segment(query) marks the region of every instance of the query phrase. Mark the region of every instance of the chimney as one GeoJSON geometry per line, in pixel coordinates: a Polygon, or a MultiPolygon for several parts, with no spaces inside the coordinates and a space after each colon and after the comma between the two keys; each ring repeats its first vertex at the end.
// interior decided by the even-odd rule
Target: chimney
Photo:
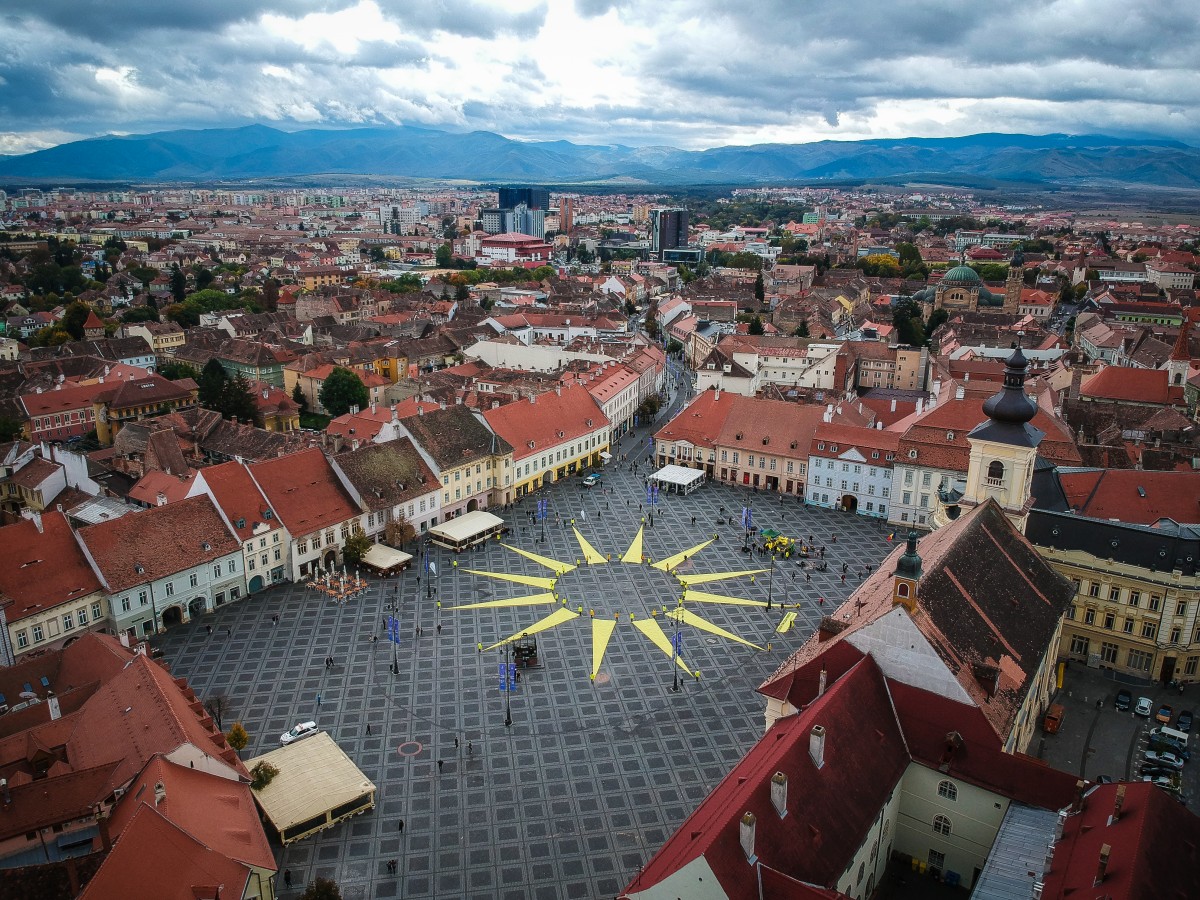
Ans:
{"type": "Polygon", "coordinates": [[[154,791],[155,807],[157,808],[166,798],[166,791],[164,783],[161,781],[155,782],[154,791]]]}
{"type": "Polygon", "coordinates": [[[375,401],[370,402],[370,412],[373,416],[376,412],[376,407],[377,405],[375,401]]]}
{"type": "Polygon", "coordinates": [[[932,392],[935,397],[939,396],[941,391],[942,383],[940,379],[935,379],[934,384],[933,382],[932,392]]]}
{"type": "Polygon", "coordinates": [[[536,404],[536,395],[532,392],[529,397],[529,402],[532,404],[536,404]]]}
{"type": "Polygon", "coordinates": [[[963,400],[965,395],[965,391],[964,386],[960,385],[956,387],[955,394],[955,400],[963,400]]]}
{"type": "Polygon", "coordinates": [[[1117,786],[1115,800],[1114,811],[1109,823],[1111,825],[1119,820],[1126,793],[1126,784],[1121,784],[1117,786]]]}
{"type": "Polygon", "coordinates": [[[167,498],[164,492],[158,491],[156,499],[156,505],[161,507],[167,505],[167,498]]]}
{"type": "Polygon", "coordinates": [[[720,389],[719,385],[715,388],[715,393],[714,400],[719,401],[720,397],[720,389]]]}
{"type": "Polygon", "coordinates": [[[812,728],[810,733],[809,750],[810,757],[815,766],[819,769],[823,767],[825,747],[826,732],[823,726],[817,725],[812,728]]]}
{"type": "Polygon", "coordinates": [[[262,392],[262,399],[267,400],[269,397],[269,389],[265,388],[264,388],[262,392]]]}
{"type": "Polygon", "coordinates": [[[890,402],[890,412],[895,414],[897,407],[897,398],[892,398],[890,402]]]}
{"type": "Polygon", "coordinates": [[[417,411],[418,417],[422,417],[423,415],[423,407],[419,405],[417,407],[417,411]]]}
{"type": "Polygon", "coordinates": [[[787,812],[786,806],[787,796],[787,776],[781,772],[776,772],[771,779],[770,788],[770,797],[772,804],[778,815],[782,818],[786,816],[787,812]]]}
{"type": "Polygon", "coordinates": [[[748,861],[753,863],[756,859],[754,851],[756,818],[752,812],[746,812],[741,819],[739,825],[739,841],[748,861]]]}
{"type": "Polygon", "coordinates": [[[823,423],[831,423],[833,415],[833,404],[827,404],[826,409],[823,415],[823,423]]]}
{"type": "Polygon", "coordinates": [[[819,674],[818,697],[822,697],[825,692],[827,687],[827,671],[823,664],[819,674]]]}
{"type": "Polygon", "coordinates": [[[392,404],[390,408],[391,416],[391,421],[396,424],[399,421],[398,416],[398,409],[396,404],[392,404]]]}
{"type": "Polygon", "coordinates": [[[1094,886],[1100,885],[1103,881],[1105,877],[1107,866],[1111,851],[1111,846],[1106,843],[1101,846],[1096,876],[1094,882],[1094,886]]]}
{"type": "Polygon", "coordinates": [[[108,829],[108,817],[101,812],[96,818],[96,825],[100,831],[100,846],[106,854],[112,848],[112,835],[108,829]]]}

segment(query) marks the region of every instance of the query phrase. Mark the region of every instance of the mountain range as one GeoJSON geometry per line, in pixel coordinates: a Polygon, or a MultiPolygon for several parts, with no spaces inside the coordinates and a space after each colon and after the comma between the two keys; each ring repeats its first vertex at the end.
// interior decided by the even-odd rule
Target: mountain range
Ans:
{"type": "Polygon", "coordinates": [[[235,128],[168,131],[142,135],[106,136],[73,142],[19,156],[0,158],[0,178],[21,181],[201,182],[275,179],[300,176],[376,176],[492,182],[645,184],[649,185],[732,184],[872,180],[934,181],[938,179],[1063,185],[1128,184],[1180,189],[1200,187],[1200,149],[1174,140],[1086,135],[980,134],[955,138],[917,138],[728,146],[690,152],[667,146],[638,147],[516,141],[491,132],[455,133],[409,126],[283,131],[260,125],[235,128]]]}

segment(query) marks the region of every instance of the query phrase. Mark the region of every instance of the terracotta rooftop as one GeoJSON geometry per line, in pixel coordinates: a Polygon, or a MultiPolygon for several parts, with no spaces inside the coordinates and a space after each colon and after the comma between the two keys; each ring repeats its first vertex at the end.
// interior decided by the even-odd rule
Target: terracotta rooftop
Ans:
{"type": "MultiPolygon", "coordinates": [[[[13,623],[32,615],[40,614],[62,603],[71,603],[103,589],[101,584],[76,541],[73,530],[62,512],[42,513],[42,528],[40,532],[33,521],[25,519],[0,529],[0,593],[14,602],[4,613],[8,622],[13,623]]],[[[16,702],[14,693],[6,696],[10,705],[16,702]]]]}
{"type": "Polygon", "coordinates": [[[536,456],[549,448],[573,441],[608,425],[609,421],[585,386],[571,385],[552,391],[548,391],[526,401],[519,401],[484,411],[484,417],[495,432],[513,446],[514,461],[536,456]]]}
{"type": "Polygon", "coordinates": [[[338,455],[332,462],[335,467],[341,470],[370,510],[390,509],[397,505],[439,489],[440,481],[408,438],[402,437],[395,441],[367,446],[338,455]]]}
{"type": "Polygon", "coordinates": [[[1071,508],[1080,515],[1146,525],[1152,525],[1165,517],[1182,524],[1200,523],[1200,472],[1190,471],[1182,472],[1104,469],[1059,471],[1059,479],[1071,508]]]}
{"type": "Polygon", "coordinates": [[[1120,366],[1107,366],[1082,383],[1079,396],[1087,398],[1163,405],[1182,402],[1182,387],[1173,387],[1169,383],[1166,369],[1139,369],[1120,366]]]}
{"type": "Polygon", "coordinates": [[[335,526],[357,516],[361,512],[342,486],[321,450],[314,448],[250,465],[250,472],[276,515],[294,538],[302,537],[322,529],[335,526]]]}
{"type": "Polygon", "coordinates": [[[271,510],[270,506],[244,464],[237,461],[231,461],[202,469],[196,480],[198,490],[206,487],[239,538],[243,543],[252,537],[257,526],[264,523],[273,529],[279,527],[279,523],[271,510]]]}
{"type": "Polygon", "coordinates": [[[184,571],[240,550],[240,542],[232,535],[209,498],[203,495],[160,506],[80,529],[78,533],[99,568],[110,591],[115,593],[184,571]],[[153,543],[147,543],[145,535],[153,535],[153,543]]]}

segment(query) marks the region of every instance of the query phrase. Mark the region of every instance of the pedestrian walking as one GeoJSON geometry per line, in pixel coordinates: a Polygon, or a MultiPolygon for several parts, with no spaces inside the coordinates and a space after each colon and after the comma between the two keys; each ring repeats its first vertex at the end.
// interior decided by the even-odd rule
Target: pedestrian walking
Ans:
{"type": "Polygon", "coordinates": [[[286,887],[290,888],[292,885],[292,877],[290,869],[285,869],[284,874],[284,883],[286,887]]]}
{"type": "Polygon", "coordinates": [[[440,635],[442,631],[442,625],[439,621],[436,625],[436,632],[440,635]]]}
{"type": "Polygon", "coordinates": [[[398,822],[398,830],[400,834],[403,834],[404,830],[405,823],[402,817],[398,822]]]}
{"type": "Polygon", "coordinates": [[[442,772],[443,768],[444,762],[441,758],[437,760],[437,765],[439,770],[439,774],[442,772]]]}
{"type": "Polygon", "coordinates": [[[473,753],[473,746],[472,742],[468,739],[467,746],[467,751],[469,755],[473,753]]]}
{"type": "Polygon", "coordinates": [[[371,725],[369,722],[366,725],[366,732],[367,736],[372,734],[371,725]]]}
{"type": "Polygon", "coordinates": [[[454,747],[457,751],[459,748],[459,740],[456,736],[454,739],[454,747]]]}
{"type": "Polygon", "coordinates": [[[206,625],[208,635],[211,636],[213,631],[213,630],[211,625],[206,625]]]}
{"type": "Polygon", "coordinates": [[[320,707],[321,703],[322,697],[320,693],[318,693],[316,697],[316,702],[318,707],[320,707]]]}

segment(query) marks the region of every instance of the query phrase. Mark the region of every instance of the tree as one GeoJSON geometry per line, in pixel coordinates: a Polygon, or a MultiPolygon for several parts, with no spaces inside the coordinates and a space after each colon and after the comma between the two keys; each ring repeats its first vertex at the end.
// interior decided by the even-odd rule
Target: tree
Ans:
{"type": "Polygon", "coordinates": [[[223,716],[230,711],[231,705],[230,701],[227,695],[218,693],[211,696],[203,701],[204,708],[214,720],[218,729],[223,730],[223,716]]]}
{"type": "Polygon", "coordinates": [[[279,774],[279,769],[269,763],[264,761],[260,761],[249,770],[252,777],[250,785],[253,790],[260,791],[270,784],[274,777],[279,774]]]}
{"type": "Polygon", "coordinates": [[[159,322],[159,314],[156,308],[148,304],[144,306],[133,307],[127,310],[122,317],[122,321],[128,324],[132,324],[149,321],[159,322]]]}
{"type": "Polygon", "coordinates": [[[873,254],[860,259],[857,264],[858,268],[862,269],[865,274],[877,277],[898,277],[901,273],[901,267],[899,262],[889,254],[873,254]]]}
{"type": "Polygon", "coordinates": [[[752,335],[762,335],[766,332],[762,320],[759,315],[755,315],[751,320],[748,327],[748,333],[752,335]]]}
{"type": "Polygon", "coordinates": [[[187,294],[187,281],[186,276],[177,264],[172,270],[170,284],[172,296],[174,301],[179,303],[183,302],[187,294]]]}
{"type": "Polygon", "coordinates": [[[21,422],[8,416],[0,415],[0,442],[7,442],[16,439],[22,432],[23,427],[21,422]]]}
{"type": "Polygon", "coordinates": [[[238,373],[236,377],[226,381],[221,394],[219,410],[224,418],[257,425],[259,421],[258,409],[248,381],[243,374],[238,373]]]}
{"type": "Polygon", "coordinates": [[[416,539],[416,531],[412,524],[401,515],[399,515],[385,526],[385,539],[390,546],[401,547],[416,539]]]}
{"type": "Polygon", "coordinates": [[[809,327],[807,319],[802,319],[799,324],[795,329],[793,335],[799,337],[806,338],[810,337],[809,327]]]}
{"type": "Polygon", "coordinates": [[[273,312],[277,311],[278,305],[280,284],[275,278],[269,278],[264,281],[262,289],[262,305],[265,311],[269,312],[273,312]]]}
{"type": "Polygon", "coordinates": [[[245,748],[249,742],[249,736],[241,722],[235,722],[229,731],[226,735],[226,739],[230,747],[239,752],[245,748]]]}
{"type": "Polygon", "coordinates": [[[754,295],[757,301],[761,304],[765,298],[765,290],[763,274],[760,270],[756,277],[754,287],[754,295]]]}
{"type": "Polygon", "coordinates": [[[158,369],[158,374],[170,380],[179,380],[187,378],[193,378],[195,374],[191,367],[184,364],[172,361],[162,364],[158,369]]]}
{"type": "Polygon", "coordinates": [[[71,335],[74,340],[82,340],[84,336],[84,324],[92,312],[91,306],[81,301],[75,301],[68,305],[60,322],[60,327],[71,335]]]}
{"type": "Polygon", "coordinates": [[[928,321],[925,326],[925,334],[931,337],[937,329],[948,320],[949,316],[948,312],[944,309],[936,309],[931,313],[928,321]]]}
{"type": "Polygon", "coordinates": [[[369,550],[373,543],[367,535],[360,530],[355,530],[347,539],[343,548],[343,553],[345,561],[350,564],[358,564],[369,550]]]}
{"type": "Polygon", "coordinates": [[[301,413],[307,412],[308,408],[308,401],[300,386],[298,381],[292,392],[292,398],[299,408],[301,413]]]}
{"type": "Polygon", "coordinates": [[[453,259],[452,245],[449,243],[444,243],[437,248],[435,255],[436,266],[443,268],[448,268],[451,266],[453,259]]]}
{"type": "Polygon", "coordinates": [[[202,291],[208,288],[215,278],[214,273],[209,269],[200,265],[196,265],[192,268],[197,291],[202,291]]]}
{"type": "Polygon", "coordinates": [[[221,363],[214,358],[208,361],[203,368],[197,381],[198,387],[198,403],[210,409],[219,410],[228,377],[221,363]]]}
{"type": "Polygon", "coordinates": [[[470,297],[470,290],[466,283],[460,283],[456,286],[455,299],[460,304],[469,301],[470,297]]]}
{"type": "Polygon", "coordinates": [[[319,401],[328,414],[335,417],[346,414],[352,406],[357,406],[360,410],[369,406],[369,392],[357,374],[350,370],[336,366],[325,380],[319,393],[319,401]]]}
{"type": "Polygon", "coordinates": [[[893,312],[893,324],[896,329],[899,343],[910,346],[917,347],[922,346],[926,340],[920,311],[917,305],[911,301],[904,301],[895,305],[893,312]]]}
{"type": "Polygon", "coordinates": [[[335,881],[318,877],[306,887],[304,893],[300,896],[300,900],[342,900],[341,892],[335,881]]]}

